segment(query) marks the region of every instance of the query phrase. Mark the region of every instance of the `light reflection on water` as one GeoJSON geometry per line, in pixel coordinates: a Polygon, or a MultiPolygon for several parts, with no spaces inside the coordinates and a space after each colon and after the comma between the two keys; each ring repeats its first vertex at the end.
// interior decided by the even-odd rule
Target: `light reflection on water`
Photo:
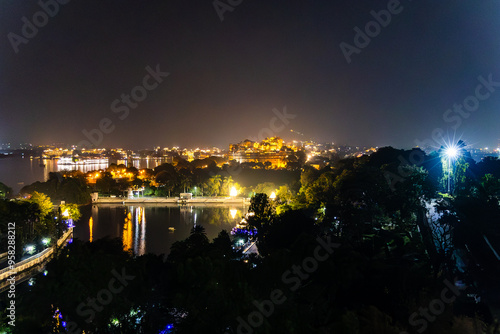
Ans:
{"type": "MultiPolygon", "coordinates": [[[[22,187],[37,181],[43,182],[48,180],[49,172],[59,172],[67,170],[78,170],[85,172],[106,168],[107,164],[77,165],[58,165],[57,160],[33,158],[32,159],[28,156],[23,157],[12,157],[0,159],[0,181],[13,189],[16,194],[22,187]]],[[[158,158],[126,160],[118,160],[117,164],[124,164],[127,166],[133,166],[139,169],[146,168],[154,168],[166,162],[172,162],[172,158],[158,158]]]]}
{"type": "MultiPolygon", "coordinates": [[[[50,160],[44,159],[42,163],[46,165],[46,170],[47,178],[48,180],[48,173],[56,171],[68,171],[77,170],[81,171],[85,173],[91,171],[103,169],[103,170],[107,168],[111,162],[111,161],[107,164],[82,164],[68,165],[58,164],[58,160],[50,160]]],[[[135,167],[139,169],[147,168],[152,169],[164,163],[168,162],[168,163],[172,162],[172,158],[143,158],[145,159],[118,160],[114,162],[119,165],[122,164],[128,167],[135,167]]]]}
{"type": "Polygon", "coordinates": [[[224,229],[229,232],[240,221],[248,209],[248,205],[192,205],[188,206],[168,205],[113,205],[95,205],[82,207],[82,218],[76,223],[75,232],[75,237],[85,241],[93,241],[108,236],[112,238],[121,238],[123,245],[123,249],[132,252],[136,255],[142,255],[147,253],[162,254],[168,254],[173,243],[184,239],[188,237],[192,228],[198,224],[205,228],[207,237],[211,240],[217,236],[220,231],[224,229]]]}
{"type": "Polygon", "coordinates": [[[89,219],[89,242],[93,242],[93,219],[91,216],[89,219]]]}

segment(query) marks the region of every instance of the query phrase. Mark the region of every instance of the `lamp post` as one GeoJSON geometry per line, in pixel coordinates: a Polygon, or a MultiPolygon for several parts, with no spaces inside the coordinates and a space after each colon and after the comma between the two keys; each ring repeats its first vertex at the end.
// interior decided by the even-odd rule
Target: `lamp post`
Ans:
{"type": "Polygon", "coordinates": [[[456,146],[452,145],[452,146],[447,147],[445,151],[445,154],[448,159],[448,194],[450,194],[451,190],[451,180],[452,164],[452,160],[455,160],[456,158],[459,154],[458,148],[456,146]]]}

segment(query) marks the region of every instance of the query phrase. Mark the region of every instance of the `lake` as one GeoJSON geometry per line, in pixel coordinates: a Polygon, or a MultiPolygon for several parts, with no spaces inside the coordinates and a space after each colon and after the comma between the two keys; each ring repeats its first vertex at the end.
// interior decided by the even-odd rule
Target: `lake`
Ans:
{"type": "MultiPolygon", "coordinates": [[[[74,236],[84,241],[95,240],[108,236],[112,238],[120,237],[126,250],[131,250],[138,256],[146,253],[163,254],[168,254],[173,243],[188,237],[193,226],[198,225],[205,227],[207,237],[211,240],[216,237],[221,230],[225,229],[229,232],[238,223],[248,210],[248,205],[242,204],[205,204],[182,206],[176,204],[110,205],[99,204],[81,207],[82,217],[79,221],[75,223],[74,236]]],[[[0,181],[13,189],[15,194],[25,185],[38,181],[46,181],[50,172],[56,172],[71,169],[78,169],[84,172],[97,169],[105,169],[107,165],[76,166],[58,165],[57,160],[12,157],[0,159],[0,181]]],[[[165,162],[160,159],[142,159],[133,161],[133,166],[140,168],[153,168],[165,162]]],[[[127,161],[117,161],[125,164],[127,161]]]]}
{"type": "Polygon", "coordinates": [[[93,241],[108,236],[112,238],[121,238],[125,250],[130,250],[136,255],[142,255],[147,253],[160,254],[168,254],[173,243],[187,238],[190,234],[191,229],[198,224],[204,227],[208,238],[212,240],[224,229],[230,232],[247,212],[249,206],[244,204],[202,205],[193,205],[183,206],[167,204],[127,205],[101,205],[89,205],[81,208],[82,218],[75,224],[74,237],[85,241],[93,241]]]}
{"type": "MultiPolygon", "coordinates": [[[[58,172],[72,170],[78,170],[85,172],[107,168],[109,164],[77,165],[62,165],[58,164],[58,160],[29,158],[29,156],[21,157],[0,158],[0,181],[13,189],[15,195],[21,188],[37,181],[47,181],[50,172],[58,172]]],[[[139,169],[146,168],[154,168],[166,162],[170,162],[165,158],[153,158],[145,159],[137,159],[130,162],[130,166],[133,166],[139,169]]],[[[118,160],[117,163],[129,166],[128,160],[118,160]]]]}

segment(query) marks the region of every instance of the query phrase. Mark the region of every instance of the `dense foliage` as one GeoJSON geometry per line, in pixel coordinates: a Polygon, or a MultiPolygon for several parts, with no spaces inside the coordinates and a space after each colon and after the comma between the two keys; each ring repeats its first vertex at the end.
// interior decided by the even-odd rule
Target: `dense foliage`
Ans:
{"type": "MultiPolygon", "coordinates": [[[[426,155],[420,150],[407,151],[383,148],[370,156],[342,160],[321,170],[304,167],[294,183],[278,188],[275,200],[262,192],[253,196],[247,218],[249,227],[258,231],[257,243],[260,255],[244,256],[225,230],[213,241],[208,240],[202,227],[196,226],[187,239],[174,244],[168,257],[150,255],[137,257],[123,251],[120,241],[101,240],[93,243],[75,242],[50,263],[47,276],[37,277],[37,284],[23,295],[19,333],[39,330],[56,332],[63,330],[63,324],[52,320],[56,309],[61,313],[68,329],[70,320],[87,333],[371,333],[499,333],[486,303],[473,301],[474,288],[480,287],[483,295],[492,295],[500,269],[485,239],[497,247],[499,243],[497,224],[500,214],[497,194],[500,190],[500,164],[497,159],[488,159],[476,164],[466,157],[457,160],[449,179],[437,154],[426,155]],[[91,320],[78,309],[109,288],[109,282],[122,267],[133,278],[121,292],[112,295],[111,301],[94,312],[91,320]],[[443,195],[447,180],[454,178],[452,194],[443,195]],[[464,291],[453,288],[455,281],[463,281],[469,287],[464,291]],[[436,311],[436,301],[445,300],[443,296],[455,296],[436,311]]],[[[156,175],[157,181],[167,185],[180,170],[164,165],[156,175]]],[[[213,184],[206,187],[220,187],[224,179],[211,176],[213,184]]],[[[39,206],[31,215],[39,217],[39,206]]]]}

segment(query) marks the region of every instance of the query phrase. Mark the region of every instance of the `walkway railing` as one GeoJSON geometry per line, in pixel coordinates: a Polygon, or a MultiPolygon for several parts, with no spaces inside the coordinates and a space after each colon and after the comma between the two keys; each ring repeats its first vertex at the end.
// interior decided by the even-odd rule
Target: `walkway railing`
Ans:
{"type": "Polygon", "coordinates": [[[250,198],[236,197],[219,196],[215,197],[194,197],[190,199],[183,200],[178,197],[163,198],[165,197],[151,197],[129,198],[120,197],[110,198],[99,198],[92,204],[144,204],[155,203],[176,204],[184,202],[188,204],[241,204],[250,204],[250,198]]]}
{"type": "MultiPolygon", "coordinates": [[[[52,256],[55,250],[55,245],[39,253],[28,258],[15,264],[13,270],[9,267],[0,270],[0,289],[4,285],[4,281],[12,275],[16,275],[16,277],[20,273],[30,269],[34,267],[37,267],[41,264],[45,264],[52,256]]],[[[65,245],[70,237],[72,237],[73,233],[73,228],[71,228],[65,232],[61,238],[57,240],[57,247],[61,247],[61,245],[65,245]]]]}

